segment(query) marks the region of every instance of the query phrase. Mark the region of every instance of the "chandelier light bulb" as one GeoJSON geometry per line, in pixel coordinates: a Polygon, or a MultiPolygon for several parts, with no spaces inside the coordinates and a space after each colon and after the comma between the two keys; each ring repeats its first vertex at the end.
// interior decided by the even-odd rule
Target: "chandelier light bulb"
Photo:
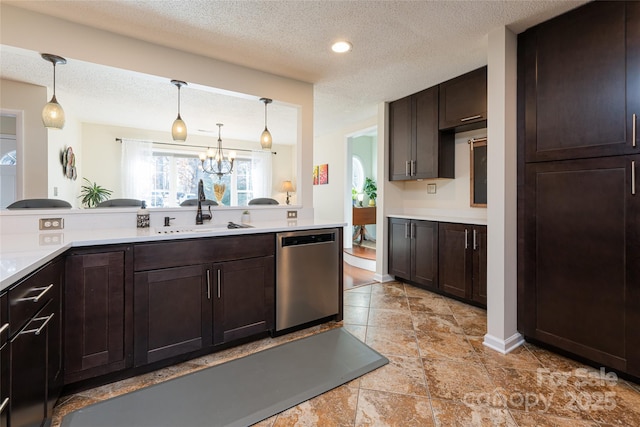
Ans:
{"type": "Polygon", "coordinates": [[[44,53],[40,56],[47,61],[51,62],[53,65],[53,95],[51,99],[44,107],[42,113],[42,118],[43,124],[46,128],[55,129],[63,129],[65,122],[65,114],[63,108],[58,102],[56,96],[56,64],[66,64],[66,59],[56,55],[44,53]]]}
{"type": "Polygon", "coordinates": [[[187,128],[185,123],[182,119],[180,113],[180,90],[182,86],[186,86],[188,84],[186,82],[177,80],[171,80],[171,83],[175,85],[178,89],[178,112],[177,117],[173,123],[172,128],[172,137],[174,141],[186,141],[187,135],[187,128]]]}
{"type": "Polygon", "coordinates": [[[263,150],[270,150],[272,147],[272,137],[267,127],[267,105],[272,102],[272,99],[266,98],[261,98],[260,101],[265,103],[265,128],[261,135],[260,139],[260,143],[263,150]]]}

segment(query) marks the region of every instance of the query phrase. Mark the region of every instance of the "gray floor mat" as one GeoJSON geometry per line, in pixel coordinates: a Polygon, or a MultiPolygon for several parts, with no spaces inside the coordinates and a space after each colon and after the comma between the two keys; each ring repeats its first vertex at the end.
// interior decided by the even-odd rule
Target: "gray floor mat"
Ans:
{"type": "Polygon", "coordinates": [[[388,359],[366,345],[341,328],[337,328],[278,346],[244,357],[91,405],[67,415],[62,420],[62,427],[96,427],[135,426],[162,427],[247,426],[253,424],[354,379],[388,363],[388,359]]]}

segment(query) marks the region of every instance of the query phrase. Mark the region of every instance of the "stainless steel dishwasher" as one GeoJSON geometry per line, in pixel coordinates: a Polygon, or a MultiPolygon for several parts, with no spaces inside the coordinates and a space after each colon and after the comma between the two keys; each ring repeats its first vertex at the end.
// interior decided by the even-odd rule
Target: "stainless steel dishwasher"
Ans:
{"type": "Polygon", "coordinates": [[[276,331],[282,330],[333,315],[339,313],[339,292],[340,256],[341,244],[338,240],[339,233],[337,229],[322,229],[293,232],[277,233],[276,258],[276,331]]]}

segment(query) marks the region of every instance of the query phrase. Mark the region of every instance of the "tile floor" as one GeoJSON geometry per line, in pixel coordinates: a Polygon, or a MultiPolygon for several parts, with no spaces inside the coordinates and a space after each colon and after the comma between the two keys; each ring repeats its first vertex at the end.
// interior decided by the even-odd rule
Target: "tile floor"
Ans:
{"type": "Polygon", "coordinates": [[[265,339],[193,360],[168,368],[62,398],[54,413],[53,426],[57,427],[65,414],[92,403],[216,364],[319,331],[341,326],[389,358],[389,364],[360,378],[256,424],[261,427],[296,426],[574,426],[640,426],[640,385],[625,381],[528,344],[507,355],[502,355],[483,346],[482,341],[486,326],[486,311],[398,282],[360,286],[345,291],[345,317],[342,323],[330,323],[274,339],[265,339]]]}

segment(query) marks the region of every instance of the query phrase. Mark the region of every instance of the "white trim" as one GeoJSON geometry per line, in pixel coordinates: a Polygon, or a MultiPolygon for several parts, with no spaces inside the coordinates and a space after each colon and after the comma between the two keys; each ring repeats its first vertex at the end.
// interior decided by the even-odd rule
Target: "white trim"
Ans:
{"type": "Polygon", "coordinates": [[[521,334],[517,333],[510,337],[505,340],[502,340],[487,333],[484,337],[483,345],[501,353],[506,354],[512,351],[522,345],[525,341],[521,334]]]}
{"type": "Polygon", "coordinates": [[[374,274],[373,279],[378,282],[382,283],[394,281],[396,280],[395,277],[388,274],[384,274],[384,275],[375,273],[377,274],[374,274]]]}
{"type": "Polygon", "coordinates": [[[372,272],[376,272],[376,261],[368,259],[361,258],[345,252],[343,256],[344,261],[350,265],[358,268],[367,270],[372,272]]]}

